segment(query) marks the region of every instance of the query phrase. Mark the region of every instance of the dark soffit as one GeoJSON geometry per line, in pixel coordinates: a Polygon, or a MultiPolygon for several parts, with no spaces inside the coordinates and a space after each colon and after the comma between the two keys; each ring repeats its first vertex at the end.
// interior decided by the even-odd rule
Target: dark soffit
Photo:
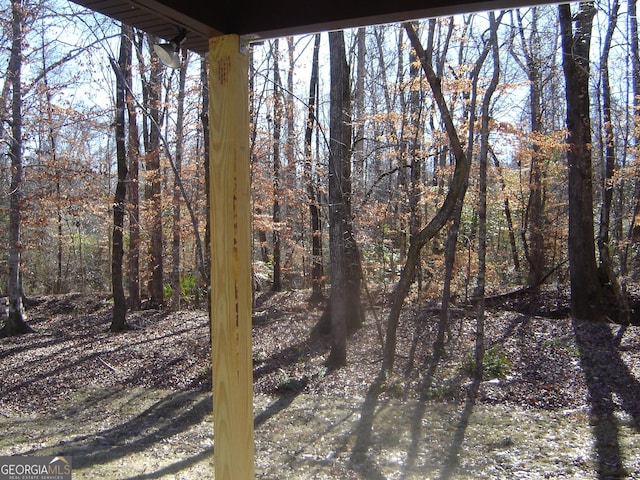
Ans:
{"type": "Polygon", "coordinates": [[[246,36],[253,40],[378,24],[486,10],[511,8],[534,4],[549,3],[549,0],[441,0],[348,0],[323,0],[309,3],[299,0],[279,0],[275,1],[261,0],[221,0],[208,2],[189,0],[72,0],[76,3],[167,40],[173,38],[180,28],[185,28],[188,33],[184,46],[199,53],[208,52],[208,38],[231,33],[246,36]]]}

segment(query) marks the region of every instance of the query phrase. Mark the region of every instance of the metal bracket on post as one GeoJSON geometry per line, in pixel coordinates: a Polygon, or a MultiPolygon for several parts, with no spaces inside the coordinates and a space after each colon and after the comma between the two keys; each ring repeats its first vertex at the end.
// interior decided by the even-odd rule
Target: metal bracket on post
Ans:
{"type": "Polygon", "coordinates": [[[240,53],[247,56],[251,44],[257,45],[261,45],[263,42],[259,36],[254,34],[249,34],[240,36],[239,43],[240,49],[240,53]]]}

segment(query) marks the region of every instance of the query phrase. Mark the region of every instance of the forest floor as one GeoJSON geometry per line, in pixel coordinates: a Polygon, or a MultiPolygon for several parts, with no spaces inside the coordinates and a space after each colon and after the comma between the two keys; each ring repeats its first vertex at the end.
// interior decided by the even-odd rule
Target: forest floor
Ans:
{"type": "MultiPolygon", "coordinates": [[[[536,297],[526,294],[490,301],[486,321],[486,380],[481,383],[475,405],[468,402],[475,322],[472,310],[455,308],[447,335],[446,356],[434,367],[432,348],[438,320],[437,303],[411,301],[404,312],[399,330],[395,376],[380,381],[381,346],[371,309],[364,327],[349,339],[349,366],[329,373],[324,366],[329,347],[329,337],[309,335],[321,311],[307,305],[308,290],[260,296],[254,315],[253,338],[256,477],[267,479],[430,479],[640,478],[640,327],[572,321],[569,317],[566,291],[549,287],[536,297]]],[[[108,333],[111,311],[106,295],[75,295],[38,297],[26,314],[38,333],[0,340],[0,455],[63,455],[72,457],[74,479],[211,479],[213,444],[209,330],[206,312],[198,311],[141,311],[128,316],[134,330],[119,334],[108,333]]],[[[375,307],[382,322],[386,312],[382,301],[375,307]]]]}

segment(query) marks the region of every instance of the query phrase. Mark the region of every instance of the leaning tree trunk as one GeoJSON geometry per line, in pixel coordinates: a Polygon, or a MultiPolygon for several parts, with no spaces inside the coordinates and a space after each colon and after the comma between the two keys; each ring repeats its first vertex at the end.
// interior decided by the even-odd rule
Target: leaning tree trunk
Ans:
{"type": "Polygon", "coordinates": [[[23,7],[21,0],[14,0],[12,4],[12,44],[8,72],[11,78],[12,94],[12,135],[9,153],[11,160],[11,190],[9,212],[9,257],[8,268],[9,272],[8,285],[9,307],[8,318],[0,333],[4,335],[14,335],[35,332],[25,321],[20,278],[21,252],[22,247],[20,238],[22,189],[23,177],[22,152],[22,94],[21,85],[22,51],[23,7]]]}
{"type": "MultiPolygon", "coordinates": [[[[445,251],[445,274],[441,299],[441,307],[437,333],[434,345],[434,359],[439,360],[444,354],[445,334],[449,327],[449,309],[451,298],[451,284],[453,277],[457,243],[464,199],[468,185],[468,178],[467,178],[454,209],[449,229],[445,251]]],[[[479,75],[489,51],[490,44],[486,44],[484,49],[470,74],[471,84],[471,90],[468,96],[469,114],[467,138],[467,156],[471,157],[474,145],[476,116],[475,111],[476,107],[479,75]]]]}
{"type": "Polygon", "coordinates": [[[425,51],[411,23],[405,23],[404,27],[417,54],[430,86],[448,135],[452,153],[456,160],[455,167],[449,190],[442,205],[430,222],[411,239],[405,264],[402,270],[399,281],[394,291],[388,319],[384,350],[383,371],[391,374],[395,356],[397,327],[402,306],[409,291],[415,275],[422,247],[440,231],[452,214],[458,200],[464,192],[468,176],[470,165],[459,138],[450,112],[441,89],[441,79],[437,77],[431,63],[431,59],[425,51]]]}
{"type": "Polygon", "coordinates": [[[595,254],[594,224],[593,219],[591,137],[589,89],[589,55],[592,24],[596,11],[593,3],[581,2],[577,14],[572,16],[570,4],[558,5],[560,20],[567,108],[567,147],[569,210],[569,260],[572,316],[577,319],[595,319],[601,314],[601,290],[598,278],[595,254]],[[576,25],[575,33],[573,29],[574,21],[576,25]]]}

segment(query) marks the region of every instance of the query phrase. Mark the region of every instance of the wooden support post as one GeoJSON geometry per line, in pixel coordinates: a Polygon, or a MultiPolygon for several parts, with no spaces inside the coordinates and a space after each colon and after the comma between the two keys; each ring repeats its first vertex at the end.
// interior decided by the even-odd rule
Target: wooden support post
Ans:
{"type": "Polygon", "coordinates": [[[240,39],[236,34],[210,39],[209,59],[210,63],[209,83],[210,161],[211,295],[214,437],[214,462],[216,479],[242,480],[254,478],[253,404],[252,358],[251,351],[251,263],[250,236],[250,185],[248,91],[248,58],[240,49],[240,39]]]}

